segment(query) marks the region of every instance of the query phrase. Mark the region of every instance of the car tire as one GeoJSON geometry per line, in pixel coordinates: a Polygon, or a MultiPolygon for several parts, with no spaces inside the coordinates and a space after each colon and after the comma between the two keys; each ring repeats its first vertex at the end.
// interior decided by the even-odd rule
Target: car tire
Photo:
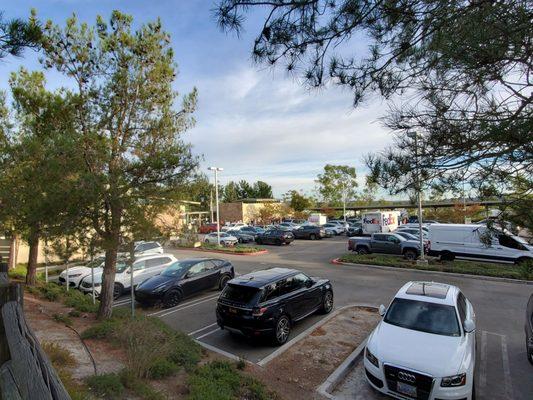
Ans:
{"type": "Polygon", "coordinates": [[[283,314],[277,320],[275,326],[274,338],[274,343],[279,346],[285,344],[290,336],[291,326],[290,320],[287,315],[283,314]]]}
{"type": "Polygon", "coordinates": [[[122,284],[118,283],[115,283],[113,289],[113,299],[115,300],[119,298],[122,294],[124,292],[124,288],[122,284]]]}
{"type": "Polygon", "coordinates": [[[163,300],[163,304],[165,308],[175,307],[176,306],[180,303],[182,299],[182,295],[180,291],[175,289],[173,289],[166,293],[163,300]]]}
{"type": "Polygon", "coordinates": [[[312,240],[316,240],[316,235],[314,234],[310,234],[309,239],[312,240]]]}
{"type": "Polygon", "coordinates": [[[528,257],[522,257],[518,259],[517,259],[515,263],[520,266],[526,264],[528,262],[533,262],[533,259],[532,259],[528,257]]]}
{"type": "Polygon", "coordinates": [[[206,239],[205,238],[204,243],[208,243],[207,244],[210,242],[208,241],[210,240],[206,239]]]}
{"type": "Polygon", "coordinates": [[[224,275],[220,278],[218,288],[219,286],[219,290],[223,290],[225,287],[228,281],[232,279],[227,275],[224,275]]]}
{"type": "Polygon", "coordinates": [[[262,243],[262,239],[258,238],[257,237],[256,242],[257,244],[261,245],[262,243]]]}
{"type": "Polygon", "coordinates": [[[529,363],[531,363],[533,366],[533,350],[530,350],[527,343],[527,336],[526,338],[526,355],[528,359],[529,363]]]}
{"type": "Polygon", "coordinates": [[[406,249],[403,254],[406,259],[413,261],[417,259],[418,255],[418,253],[414,250],[410,249],[406,249]]]}
{"type": "Polygon", "coordinates": [[[363,246],[356,248],[355,252],[360,255],[364,255],[369,254],[369,252],[367,248],[363,246]]]}
{"type": "Polygon", "coordinates": [[[440,256],[440,260],[443,261],[452,261],[455,259],[455,255],[452,252],[448,251],[443,251],[440,256]]]}
{"type": "Polygon", "coordinates": [[[238,238],[238,243],[241,244],[243,243],[243,240],[240,238],[238,238]]]}
{"type": "Polygon", "coordinates": [[[328,314],[333,310],[334,300],[333,292],[331,290],[327,290],[324,296],[320,310],[321,315],[322,314],[328,314]]]}
{"type": "Polygon", "coordinates": [[[283,243],[282,243],[281,239],[276,239],[275,244],[278,246],[282,246],[283,243]]]}

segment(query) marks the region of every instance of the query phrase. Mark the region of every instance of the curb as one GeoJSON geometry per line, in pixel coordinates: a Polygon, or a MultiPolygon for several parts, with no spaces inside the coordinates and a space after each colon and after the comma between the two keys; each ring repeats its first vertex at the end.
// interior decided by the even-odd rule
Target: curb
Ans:
{"type": "Polygon", "coordinates": [[[518,279],[504,278],[470,274],[466,274],[451,272],[436,271],[415,269],[413,268],[402,268],[367,264],[363,264],[343,262],[339,261],[339,258],[335,258],[330,261],[332,264],[336,265],[353,266],[370,268],[386,270],[405,271],[411,271],[423,273],[435,274],[447,276],[453,276],[458,277],[478,279],[482,280],[491,281],[511,283],[520,284],[533,285],[533,281],[524,280],[518,279]]]}
{"type": "Polygon", "coordinates": [[[301,340],[336,316],[342,311],[348,308],[355,307],[359,307],[376,308],[375,305],[371,305],[358,303],[354,303],[336,309],[328,315],[323,318],[305,330],[275,351],[259,361],[257,365],[264,367],[272,360],[286,351],[291,347],[301,340]]]}
{"type": "Polygon", "coordinates": [[[181,247],[177,247],[174,249],[179,250],[185,250],[189,251],[206,252],[224,254],[234,255],[241,256],[256,256],[269,253],[268,252],[268,250],[263,250],[251,253],[243,253],[231,252],[220,250],[214,250],[216,249],[210,250],[206,249],[181,247]]]}

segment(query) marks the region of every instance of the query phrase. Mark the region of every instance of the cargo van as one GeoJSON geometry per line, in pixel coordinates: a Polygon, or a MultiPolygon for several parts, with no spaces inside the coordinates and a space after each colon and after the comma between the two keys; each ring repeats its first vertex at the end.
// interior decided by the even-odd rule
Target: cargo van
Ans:
{"type": "Polygon", "coordinates": [[[471,224],[431,224],[428,231],[429,247],[429,254],[435,256],[440,256],[442,260],[452,260],[456,257],[468,259],[485,260],[497,262],[508,262],[521,263],[529,260],[533,260],[533,247],[521,238],[510,233],[510,232],[487,228],[487,226],[471,224]]]}
{"type": "Polygon", "coordinates": [[[398,227],[399,223],[399,219],[401,214],[399,211],[379,211],[375,212],[369,212],[362,215],[362,225],[363,235],[370,235],[376,233],[386,233],[394,231],[398,227]]]}

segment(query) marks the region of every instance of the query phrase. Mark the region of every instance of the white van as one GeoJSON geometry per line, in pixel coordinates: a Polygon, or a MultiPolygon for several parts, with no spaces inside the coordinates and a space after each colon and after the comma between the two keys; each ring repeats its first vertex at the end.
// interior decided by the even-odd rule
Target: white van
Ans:
{"type": "Polygon", "coordinates": [[[429,255],[440,256],[442,260],[452,260],[456,257],[469,259],[473,259],[503,262],[511,262],[518,263],[529,260],[533,260],[533,247],[529,245],[521,238],[506,231],[489,230],[486,226],[471,224],[431,224],[429,227],[428,237],[429,241],[429,255]],[[486,244],[488,240],[491,244],[486,244]]]}
{"type": "MultiPolygon", "coordinates": [[[[133,285],[136,286],[145,280],[160,273],[177,260],[172,254],[155,254],[136,258],[133,264],[133,285]]],[[[126,260],[118,260],[116,266],[116,271],[114,289],[114,298],[118,298],[126,289],[130,289],[131,285],[131,269],[126,260]]],[[[83,293],[88,294],[92,292],[93,288],[92,276],[90,270],[88,275],[83,278],[79,284],[79,288],[83,293]]],[[[96,295],[99,295],[101,288],[103,268],[94,268],[94,290],[96,295]]]]}

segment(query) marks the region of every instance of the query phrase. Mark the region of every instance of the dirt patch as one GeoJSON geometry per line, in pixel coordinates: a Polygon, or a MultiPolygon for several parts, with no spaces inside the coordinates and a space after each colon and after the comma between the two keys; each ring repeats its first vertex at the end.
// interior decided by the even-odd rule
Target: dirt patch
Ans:
{"type": "MultiPolygon", "coordinates": [[[[72,353],[77,362],[76,366],[71,369],[72,377],[79,380],[94,374],[94,368],[90,357],[76,332],[54,319],[53,315],[62,315],[67,316],[71,309],[59,303],[41,300],[25,293],[24,302],[24,309],[26,320],[40,342],[53,342],[72,353]]],[[[95,361],[98,373],[118,372],[123,369],[125,356],[121,350],[115,349],[103,341],[87,340],[86,344],[95,361]]],[[[73,328],[80,333],[95,322],[95,317],[91,314],[83,314],[79,317],[71,318],[73,328]]]]}
{"type": "Polygon", "coordinates": [[[267,385],[286,399],[323,399],[316,390],[326,379],[369,334],[381,318],[375,309],[363,307],[351,307],[343,310],[323,325],[314,330],[310,335],[300,341],[262,368],[258,366],[247,366],[248,370],[267,385]]]}

